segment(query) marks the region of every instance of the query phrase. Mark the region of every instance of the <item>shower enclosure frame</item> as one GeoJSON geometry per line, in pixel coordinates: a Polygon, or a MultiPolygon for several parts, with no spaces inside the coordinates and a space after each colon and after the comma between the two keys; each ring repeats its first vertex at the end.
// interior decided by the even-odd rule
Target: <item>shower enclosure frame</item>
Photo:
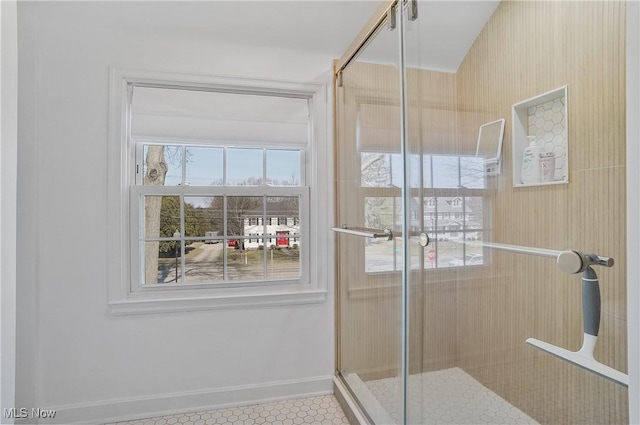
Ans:
{"type": "MultiPolygon", "coordinates": [[[[413,20],[417,19],[417,0],[384,0],[355,39],[341,58],[334,61],[333,79],[334,97],[334,156],[334,164],[338,164],[338,148],[337,144],[339,139],[338,129],[339,113],[337,105],[338,89],[342,84],[341,72],[350,64],[375,36],[386,23],[391,30],[398,30],[399,54],[398,68],[400,73],[399,79],[401,98],[400,111],[400,137],[401,155],[403,163],[402,207],[402,230],[403,262],[401,283],[402,293],[402,312],[408,311],[409,283],[409,277],[412,273],[409,251],[409,237],[403,237],[410,234],[409,226],[411,210],[410,205],[412,198],[410,185],[406,184],[409,180],[410,159],[407,150],[408,143],[406,138],[407,124],[407,100],[405,94],[406,68],[404,62],[403,5],[408,8],[409,19],[413,20]]],[[[402,384],[402,417],[407,418],[407,403],[406,398],[408,374],[408,354],[409,350],[408,333],[409,322],[408,314],[402,314],[400,375],[402,384]]],[[[336,347],[335,358],[336,370],[340,369],[341,362],[340,353],[340,297],[336,295],[336,347]]],[[[339,275],[340,261],[338,257],[335,262],[335,276],[339,275]]],[[[338,178],[335,178],[335,194],[339,193],[338,178]]],[[[339,295],[339,283],[336,277],[335,293],[339,295]]],[[[335,238],[335,250],[339,251],[339,241],[335,238]]],[[[337,223],[339,219],[336,208],[334,222],[337,223]]],[[[428,244],[428,236],[423,232],[420,237],[425,236],[428,244]]],[[[337,166],[333,173],[338,172],[337,166]]]]}
{"type": "MultiPolygon", "coordinates": [[[[629,393],[629,420],[631,424],[640,423],[640,331],[640,308],[640,283],[638,279],[640,273],[640,223],[636,220],[627,220],[627,320],[629,393]]],[[[626,32],[626,129],[627,133],[626,154],[627,165],[631,163],[640,164],[640,158],[640,77],[640,3],[636,1],[627,2],[626,32]]],[[[626,178],[627,188],[626,192],[627,200],[627,217],[640,217],[640,187],[637,183],[640,179],[640,168],[627,166],[627,174],[626,178]]]]}
{"type": "MultiPolygon", "coordinates": [[[[640,257],[640,224],[627,219],[627,303],[627,342],[629,387],[628,399],[629,423],[640,423],[640,335],[637,331],[640,327],[640,312],[637,308],[640,303],[640,285],[630,276],[640,276],[640,261],[632,261],[640,257]]],[[[626,80],[627,105],[626,140],[627,163],[640,163],[640,144],[628,142],[640,140],[640,60],[640,3],[627,1],[626,64],[627,71],[626,80]]],[[[342,56],[333,63],[334,135],[334,166],[338,163],[338,153],[337,144],[339,139],[338,120],[338,89],[341,85],[341,73],[358,55],[386,22],[390,10],[396,7],[400,8],[407,0],[384,0],[342,56]]],[[[627,217],[640,217],[640,188],[636,185],[640,178],[640,169],[627,166],[626,183],[627,217]]],[[[337,256],[334,264],[336,280],[335,285],[335,334],[336,348],[335,353],[336,379],[339,380],[341,360],[340,349],[340,304],[338,275],[341,259],[337,256]]],[[[334,189],[336,198],[339,190],[338,170],[337,165],[334,169],[335,185],[334,189]]],[[[347,404],[352,407],[358,405],[348,393],[341,394],[350,399],[347,404]]],[[[337,207],[334,211],[334,223],[340,226],[337,207]]],[[[340,247],[337,236],[334,240],[336,253],[340,247]]],[[[403,113],[402,127],[407,124],[403,113]]],[[[402,62],[400,73],[406,72],[402,62]]],[[[347,387],[343,384],[338,387],[343,391],[347,387]]],[[[407,371],[403,370],[403,381],[407,371]]],[[[406,282],[403,282],[403,293],[405,289],[406,282]]],[[[404,293],[402,303],[406,303],[404,293]]],[[[401,13],[397,18],[402,21],[401,13]]],[[[407,368],[403,360],[403,369],[407,368]]]]}
{"type": "MultiPolygon", "coordinates": [[[[367,44],[385,22],[389,11],[396,6],[399,0],[383,0],[380,5],[341,57],[333,61],[333,100],[334,124],[333,128],[334,134],[334,158],[333,162],[334,166],[334,193],[337,197],[339,190],[339,182],[337,176],[338,152],[337,145],[339,138],[339,134],[337,123],[339,119],[338,112],[338,89],[341,84],[341,73],[358,54],[365,48],[367,44]]],[[[336,371],[338,371],[341,363],[339,346],[340,336],[340,297],[336,294],[335,301],[335,359],[336,371]]],[[[338,276],[340,261],[339,257],[336,257],[334,265],[334,276],[338,276]]],[[[340,226],[337,208],[334,208],[334,223],[340,226]]],[[[339,242],[336,237],[334,240],[334,252],[338,252],[339,248],[339,242]]],[[[339,285],[338,279],[335,279],[334,292],[338,295],[339,285]]]]}

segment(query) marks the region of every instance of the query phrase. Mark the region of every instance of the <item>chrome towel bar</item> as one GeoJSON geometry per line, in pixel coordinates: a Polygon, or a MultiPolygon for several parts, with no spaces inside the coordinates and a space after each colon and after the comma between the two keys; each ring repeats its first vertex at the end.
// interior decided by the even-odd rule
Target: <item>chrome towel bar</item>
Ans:
{"type": "Polygon", "coordinates": [[[526,254],[555,258],[560,269],[565,272],[570,274],[581,273],[589,266],[596,265],[607,267],[612,267],[614,264],[614,259],[610,257],[605,257],[573,250],[569,250],[563,251],[540,248],[529,247],[489,242],[468,242],[461,242],[468,246],[473,246],[526,254]]]}

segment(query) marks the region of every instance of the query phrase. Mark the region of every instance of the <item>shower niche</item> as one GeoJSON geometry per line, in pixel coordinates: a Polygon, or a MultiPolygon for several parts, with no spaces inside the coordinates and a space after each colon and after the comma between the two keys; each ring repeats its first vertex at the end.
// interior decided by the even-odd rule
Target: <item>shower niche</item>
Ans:
{"type": "Polygon", "coordinates": [[[558,88],[512,105],[512,119],[513,187],[519,187],[562,184],[568,183],[568,107],[567,86],[558,88]],[[530,146],[533,140],[535,147],[530,146]]]}

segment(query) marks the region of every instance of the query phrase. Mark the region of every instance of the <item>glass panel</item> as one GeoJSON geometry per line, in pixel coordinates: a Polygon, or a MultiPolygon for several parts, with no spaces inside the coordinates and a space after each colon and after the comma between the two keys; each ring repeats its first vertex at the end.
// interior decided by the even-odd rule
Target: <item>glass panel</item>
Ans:
{"type": "Polygon", "coordinates": [[[224,245],[223,241],[215,240],[208,240],[206,243],[198,241],[192,242],[187,245],[185,249],[185,281],[188,283],[201,283],[218,282],[224,279],[223,267],[224,263],[223,250],[224,252],[224,245]]]}
{"type": "Polygon", "coordinates": [[[197,147],[186,147],[186,171],[185,184],[196,186],[209,186],[213,185],[218,186],[223,184],[223,148],[197,147]]]}
{"type": "Polygon", "coordinates": [[[479,229],[485,229],[484,205],[482,197],[465,197],[465,236],[466,240],[476,240],[481,239],[482,233],[479,229]]]}
{"type": "Polygon", "coordinates": [[[365,245],[365,272],[368,273],[392,271],[396,270],[396,241],[379,238],[366,238],[364,243],[365,245]]]}
{"type": "Polygon", "coordinates": [[[451,234],[447,231],[437,234],[438,241],[436,253],[437,259],[437,268],[459,267],[464,265],[464,251],[462,243],[453,242],[450,238],[451,234]]]}
{"type": "Polygon", "coordinates": [[[432,155],[432,170],[433,188],[458,188],[460,185],[460,177],[459,156],[454,156],[432,155]]]}
{"type": "Polygon", "coordinates": [[[174,186],[182,184],[182,166],[183,162],[182,153],[182,147],[178,146],[148,145],[143,145],[143,185],[158,186],[174,186]]]}
{"type": "Polygon", "coordinates": [[[423,187],[426,188],[431,188],[432,186],[432,157],[426,154],[423,158],[423,187]]]}
{"type": "MultiPolygon", "coordinates": [[[[396,270],[395,245],[395,240],[390,241],[383,238],[367,238],[364,240],[365,252],[365,272],[369,273],[372,272],[391,271],[396,270]]],[[[365,197],[365,227],[375,229],[393,229],[394,213],[394,197],[365,197]]]]}
{"type": "Polygon", "coordinates": [[[266,150],[267,176],[267,184],[275,186],[301,186],[300,161],[300,151],[282,150],[266,150]]]}
{"type": "Polygon", "coordinates": [[[144,225],[143,236],[145,239],[156,238],[161,238],[180,237],[181,222],[180,201],[180,197],[176,196],[145,196],[144,209],[144,225]]]}
{"type": "MultiPolygon", "coordinates": [[[[240,238],[240,239],[230,241],[229,245],[225,251],[227,263],[227,279],[231,281],[244,281],[264,279],[265,275],[264,264],[264,249],[253,249],[249,248],[249,239],[240,238]]],[[[264,243],[261,238],[258,243],[261,247],[264,243]]]]}
{"type": "MultiPolygon", "coordinates": [[[[364,49],[342,73],[342,87],[337,92],[338,120],[336,124],[339,141],[336,154],[338,223],[354,227],[401,230],[403,204],[399,201],[403,182],[403,165],[400,133],[401,119],[398,59],[398,31],[390,31],[384,23],[364,49]]],[[[337,238],[340,321],[338,366],[340,375],[376,423],[403,423],[402,366],[402,299],[401,294],[402,236],[391,241],[339,234],[337,238]]],[[[410,182],[420,183],[418,177],[410,182]]]]}
{"type": "Polygon", "coordinates": [[[396,187],[403,187],[403,171],[404,167],[403,164],[403,160],[400,154],[391,154],[391,186],[396,187]]]}
{"type": "Polygon", "coordinates": [[[176,240],[175,241],[149,242],[142,242],[141,248],[143,256],[143,261],[142,261],[145,279],[145,284],[178,283],[182,282],[181,245],[180,241],[176,240]]]}
{"type": "Polygon", "coordinates": [[[363,187],[388,187],[391,183],[391,169],[390,154],[363,152],[361,155],[361,183],[363,187]]]}
{"type": "Polygon", "coordinates": [[[296,278],[300,276],[300,242],[299,238],[288,238],[278,237],[276,240],[276,249],[269,249],[267,255],[267,278],[273,279],[276,278],[296,278]]]}
{"type": "Polygon", "coordinates": [[[227,235],[236,236],[248,235],[254,233],[254,226],[257,224],[262,224],[264,216],[263,201],[264,197],[252,197],[230,196],[226,198],[227,220],[227,235]]]}
{"type": "Polygon", "coordinates": [[[261,185],[263,182],[263,157],[264,151],[261,149],[243,149],[227,148],[227,177],[226,179],[227,185],[238,186],[248,186],[261,185]]]}
{"type": "Polygon", "coordinates": [[[437,232],[427,232],[429,239],[429,245],[424,250],[424,269],[435,269],[437,262],[437,257],[438,253],[437,248],[439,244],[437,240],[437,232]]]}
{"type": "Polygon", "coordinates": [[[221,210],[218,206],[221,205],[222,197],[204,197],[184,196],[185,237],[205,237],[209,238],[222,236],[223,228],[222,215],[220,214],[221,210]]]}
{"type": "Polygon", "coordinates": [[[266,214],[266,234],[271,235],[278,235],[279,238],[278,247],[281,243],[285,245],[288,243],[285,238],[289,236],[300,235],[299,197],[266,197],[266,214]]]}
{"type": "MultiPolygon", "coordinates": [[[[627,372],[625,217],[611,205],[625,205],[624,174],[626,163],[625,102],[610,101],[625,90],[625,37],[619,35],[627,8],[625,2],[484,2],[418,1],[418,20],[408,20],[408,7],[401,16],[405,52],[405,104],[409,106],[406,127],[408,153],[415,153],[417,144],[423,157],[423,220],[433,240],[425,251],[423,276],[412,274],[406,316],[408,324],[408,377],[405,394],[407,417],[391,416],[396,423],[422,424],[427,423],[591,424],[628,422],[628,389],[524,343],[531,337],[571,351],[580,351],[583,340],[580,276],[561,273],[554,259],[493,249],[482,245],[483,241],[535,248],[594,250],[622,258],[612,269],[593,267],[601,282],[602,312],[595,359],[622,372],[627,372]],[[502,151],[502,170],[476,157],[480,126],[501,119],[507,119],[502,151]],[[553,172],[555,159],[555,179],[531,178],[528,187],[522,187],[527,135],[534,135],[553,172]],[[442,49],[442,40],[460,39],[460,18],[469,34],[467,47],[454,57],[450,48],[442,49]],[[568,183],[559,177],[570,175],[568,183]]],[[[375,93],[380,103],[390,102],[375,84],[360,84],[361,91],[375,93]]],[[[379,63],[376,75],[381,75],[388,67],[379,63]]],[[[390,316],[398,310],[380,305],[390,316]]],[[[370,380],[366,382],[376,398],[378,394],[370,380]]],[[[479,156],[495,157],[481,150],[479,156]]],[[[340,251],[341,262],[349,254],[340,251]]],[[[350,142],[343,136],[337,144],[350,142]]]]}
{"type": "Polygon", "coordinates": [[[484,164],[484,159],[479,157],[465,156],[460,156],[460,183],[462,187],[470,189],[485,189],[485,176],[486,176],[484,164]]]}

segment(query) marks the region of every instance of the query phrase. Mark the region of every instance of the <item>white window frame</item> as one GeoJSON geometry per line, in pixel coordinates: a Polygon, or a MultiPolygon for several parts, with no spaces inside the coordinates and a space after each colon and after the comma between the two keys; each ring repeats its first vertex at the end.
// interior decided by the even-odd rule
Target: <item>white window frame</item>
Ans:
{"type": "MultiPolygon", "coordinates": [[[[224,308],[236,308],[320,303],[326,300],[329,275],[323,265],[329,261],[328,240],[323,235],[329,226],[326,208],[331,205],[329,190],[318,184],[329,179],[329,171],[317,165],[329,162],[330,150],[327,140],[327,90],[324,84],[289,82],[144,71],[132,71],[112,68],[110,72],[109,161],[108,214],[108,259],[109,311],[114,315],[171,312],[224,308]],[[140,187],[135,184],[136,141],[130,137],[132,86],[181,88],[243,94],[255,94],[308,99],[310,108],[310,127],[308,144],[305,151],[302,181],[306,182],[305,195],[301,197],[301,213],[306,211],[302,233],[301,260],[301,278],[245,282],[238,284],[166,285],[146,285],[142,288],[134,277],[139,274],[136,256],[132,250],[139,231],[139,213],[133,197],[140,195],[140,187]]],[[[228,195],[268,194],[263,186],[251,187],[239,187],[228,195]]],[[[203,194],[197,187],[184,186],[179,189],[186,194],[203,194]]],[[[291,146],[274,145],[265,148],[295,148],[291,146]]],[[[207,195],[221,194],[214,187],[207,195]]],[[[152,189],[159,191],[177,189],[159,187],[152,189]]]]}

